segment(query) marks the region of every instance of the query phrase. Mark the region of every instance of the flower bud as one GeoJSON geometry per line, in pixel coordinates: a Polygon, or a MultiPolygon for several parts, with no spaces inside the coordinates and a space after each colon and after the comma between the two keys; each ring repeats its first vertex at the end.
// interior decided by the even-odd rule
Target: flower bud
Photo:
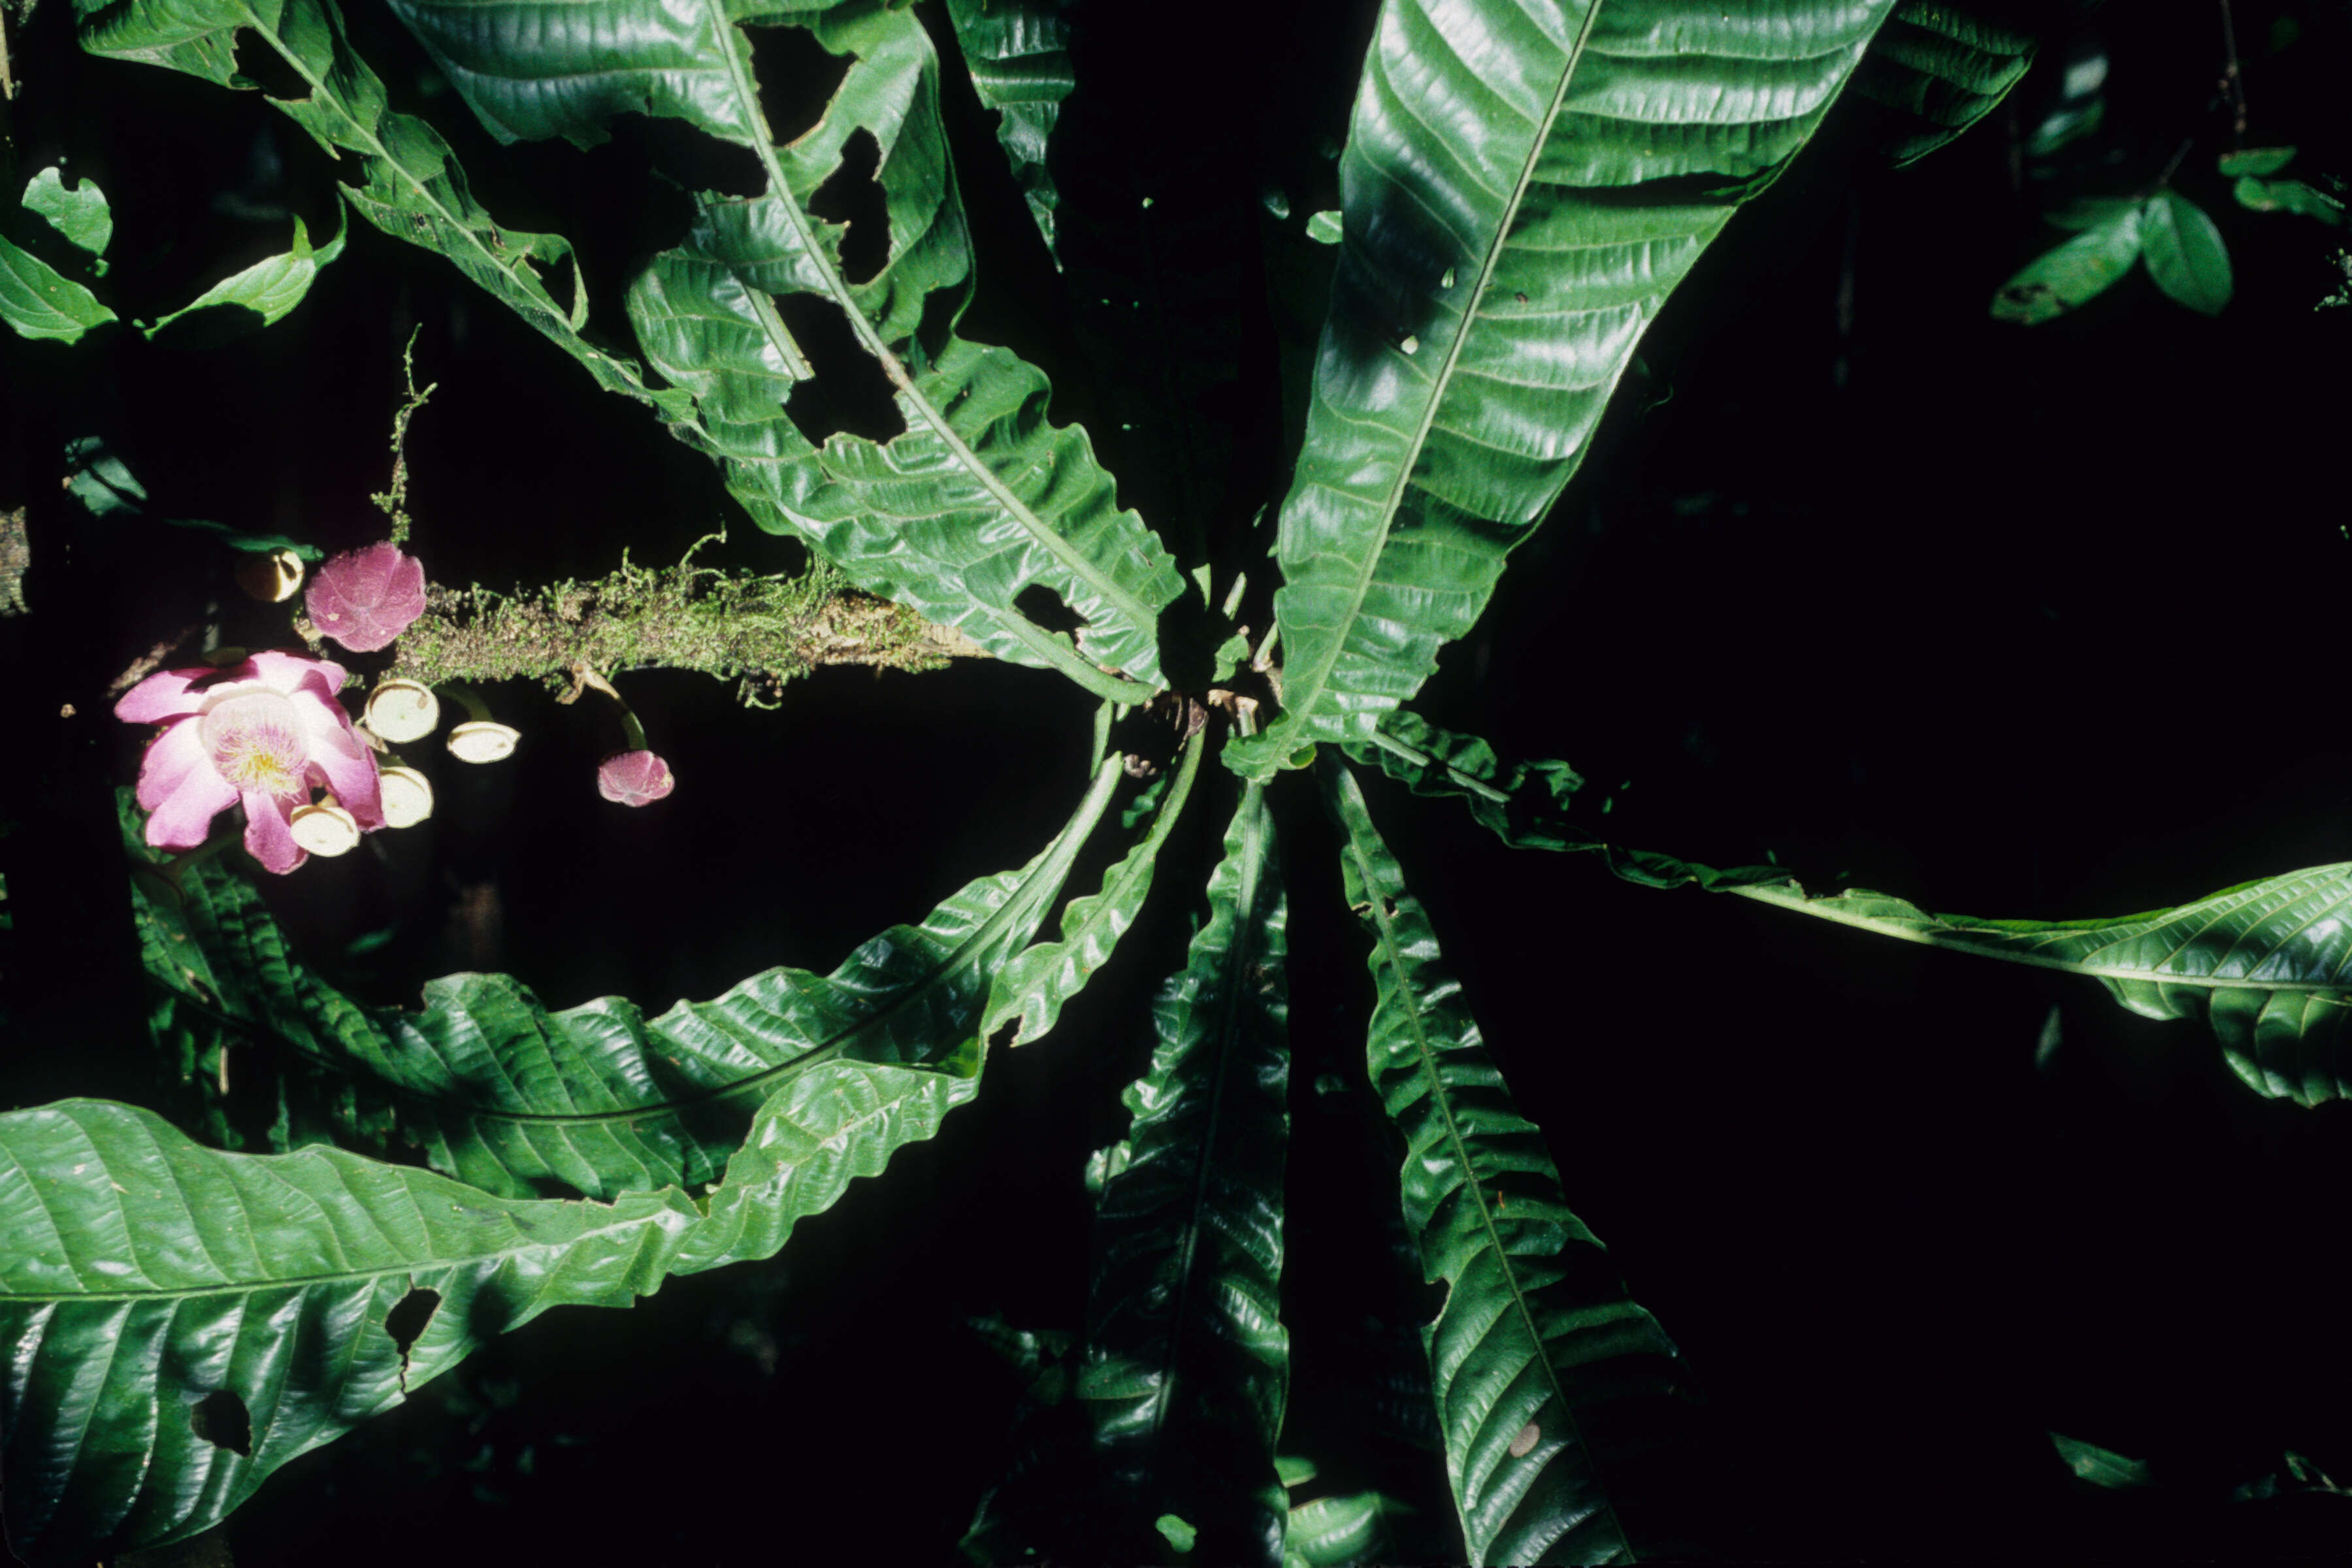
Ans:
{"type": "Polygon", "coordinates": [[[403,764],[383,766],[379,773],[386,826],[403,829],[425,820],[434,809],[434,796],[430,783],[422,773],[403,764]]]}
{"type": "Polygon", "coordinates": [[[437,728],[440,713],[439,701],[431,689],[413,680],[389,679],[379,683],[365,702],[364,720],[372,732],[393,743],[406,743],[423,739],[437,728]]]}
{"type": "Polygon", "coordinates": [[[450,733],[446,744],[450,752],[463,761],[477,763],[494,763],[511,755],[520,739],[520,731],[509,726],[491,721],[472,721],[457,726],[450,733]]]}
{"type": "Polygon", "coordinates": [[[665,761],[651,750],[639,749],[609,756],[599,764],[598,791],[607,800],[633,807],[645,805],[667,796],[675,786],[675,776],[665,761]]]}
{"type": "Polygon", "coordinates": [[[281,603],[292,596],[303,584],[306,569],[303,560],[291,550],[283,548],[266,552],[247,553],[234,574],[236,583],[250,597],[265,603],[281,603]]]}
{"type": "Polygon", "coordinates": [[[341,805],[329,800],[296,807],[290,816],[290,829],[295,845],[312,854],[330,858],[345,854],[358,844],[362,833],[354,816],[341,805]]]}

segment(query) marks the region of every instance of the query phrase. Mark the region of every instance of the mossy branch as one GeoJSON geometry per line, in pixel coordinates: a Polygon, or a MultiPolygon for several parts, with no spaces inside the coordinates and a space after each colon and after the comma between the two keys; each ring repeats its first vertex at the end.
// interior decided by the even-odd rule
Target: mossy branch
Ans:
{"type": "Polygon", "coordinates": [[[646,668],[688,669],[741,681],[740,696],[755,705],[772,699],[785,681],[824,665],[858,664],[905,670],[934,669],[978,647],[953,629],[932,626],[913,610],[855,591],[836,570],[821,561],[799,577],[774,577],[693,567],[642,568],[625,563],[618,572],[598,581],[566,581],[524,595],[504,595],[482,589],[430,588],[425,614],[401,634],[392,675],[432,685],[448,681],[485,683],[528,677],[575,690],[584,670],[608,675],[646,668]]]}

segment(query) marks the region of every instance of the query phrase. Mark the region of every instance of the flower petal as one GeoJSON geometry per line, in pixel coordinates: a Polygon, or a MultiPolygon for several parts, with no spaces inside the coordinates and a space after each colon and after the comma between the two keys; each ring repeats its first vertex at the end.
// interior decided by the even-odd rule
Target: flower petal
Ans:
{"type": "Polygon", "coordinates": [[[258,792],[246,792],[242,798],[247,820],[244,839],[245,847],[267,870],[282,876],[299,868],[309,857],[293,839],[290,824],[292,809],[299,802],[292,797],[279,797],[258,792]]]}
{"type": "Polygon", "coordinates": [[[341,710],[305,695],[295,700],[309,729],[310,768],[365,831],[383,826],[379,772],[373,752],[358,739],[341,710]]]}
{"type": "Polygon", "coordinates": [[[322,634],[356,651],[372,651],[389,646],[425,608],[425,584],[421,563],[387,541],[331,557],[311,579],[304,601],[310,618],[322,634]]]}
{"type": "Polygon", "coordinates": [[[271,689],[288,696],[323,686],[323,695],[331,697],[340,690],[348,677],[343,667],[331,660],[275,650],[265,650],[254,653],[237,671],[267,682],[271,689]]]}
{"type": "Polygon", "coordinates": [[[236,803],[237,793],[213,766],[204,748],[199,726],[191,721],[173,725],[150,746],[142,762],[137,796],[140,805],[152,813],[145,829],[146,842],[159,848],[188,848],[203,844],[217,814],[236,803]]]}
{"type": "Polygon", "coordinates": [[[190,690],[195,681],[219,673],[207,667],[162,671],[150,676],[139,682],[117,702],[113,710],[118,719],[133,723],[157,722],[194,713],[206,695],[190,690]]]}

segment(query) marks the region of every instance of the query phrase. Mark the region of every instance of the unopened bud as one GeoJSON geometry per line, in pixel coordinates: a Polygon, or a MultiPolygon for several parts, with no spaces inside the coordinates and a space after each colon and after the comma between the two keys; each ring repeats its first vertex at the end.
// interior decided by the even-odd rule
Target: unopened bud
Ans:
{"type": "Polygon", "coordinates": [[[434,809],[434,796],[429,780],[415,769],[397,764],[382,767],[379,773],[382,804],[387,826],[404,829],[426,819],[434,809]]]}
{"type": "Polygon", "coordinates": [[[598,780],[599,790],[604,799],[633,807],[645,805],[667,796],[675,787],[675,775],[663,759],[650,750],[639,749],[606,757],[599,766],[598,780]]]}
{"type": "Polygon", "coordinates": [[[297,807],[290,816],[291,835],[297,846],[314,855],[331,858],[345,854],[358,844],[362,832],[353,816],[339,805],[331,802],[319,802],[297,807]]]}
{"type": "Polygon", "coordinates": [[[306,569],[303,560],[291,550],[282,548],[266,552],[248,553],[236,570],[234,578],[249,596],[265,603],[280,603],[291,597],[302,586],[306,569]]]}
{"type": "Polygon", "coordinates": [[[494,763],[511,755],[520,739],[520,732],[512,727],[491,721],[472,721],[457,726],[450,733],[446,744],[450,752],[465,762],[478,763],[494,763]]]}
{"type": "Polygon", "coordinates": [[[439,725],[440,703],[431,689],[413,680],[386,679],[374,688],[365,705],[365,721],[372,731],[393,743],[406,743],[425,738],[439,725]]]}

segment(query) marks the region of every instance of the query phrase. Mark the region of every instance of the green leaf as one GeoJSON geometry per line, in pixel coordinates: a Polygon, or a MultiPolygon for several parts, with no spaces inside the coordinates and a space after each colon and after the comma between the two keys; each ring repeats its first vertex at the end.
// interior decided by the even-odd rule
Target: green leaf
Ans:
{"type": "Polygon", "coordinates": [[[715,7],[682,20],[651,0],[577,0],[556,16],[489,0],[394,0],[394,6],[495,135],[599,142],[609,121],[632,110],[677,118],[753,153],[767,178],[764,194],[747,199],[702,194],[694,229],[631,285],[628,311],[653,363],[695,398],[710,451],[724,461],[730,489],[764,528],[801,535],[861,586],[961,627],[999,657],[1062,672],[1100,694],[1133,702],[1160,683],[1158,618],[1184,591],[1173,561],[1133,512],[1123,510],[1084,433],[1050,425],[1046,378],[1005,349],[979,346],[924,326],[934,313],[951,323],[970,295],[971,249],[949,163],[938,94],[938,58],[911,12],[866,13],[853,25],[819,24],[819,41],[856,55],[818,127],[784,149],[772,144],[757,98],[749,42],[731,16],[715,7]],[[885,441],[840,432],[812,447],[783,407],[802,360],[774,306],[774,296],[808,295],[839,311],[891,389],[905,431],[885,441]],[[839,256],[840,229],[811,216],[808,197],[838,169],[848,138],[862,130],[877,142],[888,229],[887,259],[873,278],[852,284],[839,256]],[[1013,602],[1031,586],[1047,589],[1085,623],[1076,644],[1032,621],[1013,602]]]}
{"type": "Polygon", "coordinates": [[[2053,1432],[2048,1434],[2057,1451],[2075,1476],[2095,1485],[2116,1489],[2144,1489],[2154,1485],[2147,1462],[2126,1458],[2101,1447],[2053,1432]]]}
{"type": "Polygon", "coordinates": [[[855,1176],[877,1174],[897,1147],[934,1136],[948,1111],[974,1095],[982,1057],[976,1045],[938,1071],[835,1060],[782,1086],[761,1109],[718,1189],[698,1202],[674,1187],[601,1203],[502,1200],[441,1176],[325,1148],[259,1157],[202,1149],[151,1112],[86,1100],[0,1116],[0,1154],[16,1177],[0,1188],[0,1338],[7,1426],[0,1478],[9,1498],[9,1544],[37,1565],[83,1562],[190,1535],[223,1519],[278,1467],[392,1406],[492,1337],[562,1304],[627,1306],[671,1276],[774,1255],[799,1218],[831,1207],[855,1176]],[[405,1346],[390,1332],[391,1313],[404,1303],[431,1311],[405,1346]]]}
{"type": "Polygon", "coordinates": [[[1266,778],[1316,740],[1360,737],[1427,679],[1442,644],[1468,631],[1486,605],[1509,551],[1527,539],[1565,486],[1648,323],[1740,204],[1772,182],[1810,139],[1886,14],[1886,5],[1696,10],[1663,0],[1531,9],[1503,0],[1384,0],[1339,167],[1345,235],[1320,346],[1306,439],[1278,529],[1284,715],[1265,732],[1227,747],[1227,762],[1249,778],[1266,778]]]}
{"type": "Polygon", "coordinates": [[[1193,1524],[1213,1563],[1278,1563],[1286,1509],[1274,1456],[1288,1378],[1287,1336],[1279,1317],[1288,1052],[1284,972],[1286,910],[1262,788],[1245,791],[1208,889],[1210,918],[1192,941],[1186,964],[1154,1001],[1156,1045],[1150,1070],[1125,1091],[1132,1113],[1128,1165],[1108,1184],[1098,1206],[1088,1331],[1078,1384],[1111,1484],[1114,1511],[1127,1521],[1104,1543],[1114,1558],[1140,1559],[1147,1547],[1139,1525],[1154,1514],[1176,1512],[1193,1524]]]}
{"type": "Polygon", "coordinates": [[[2034,59],[2035,41],[2031,35],[1943,0],[1900,0],[1854,71],[1853,90],[1874,109],[1872,142],[1894,167],[1906,166],[1950,142],[1984,117],[2023,79],[2034,59]]]}
{"type": "MultiPolygon", "coordinates": [[[[148,493],[121,457],[100,436],[70,437],[65,444],[66,489],[93,518],[148,517],[148,493]]],[[[311,563],[325,558],[320,548],[278,534],[251,532],[208,520],[163,518],[153,520],[169,526],[213,533],[229,547],[242,552],[266,553],[284,549],[311,563]]]]}
{"type": "Polygon", "coordinates": [[[0,320],[21,337],[75,342],[91,330],[118,318],[89,290],[5,238],[0,237],[0,320]]]}
{"type": "Polygon", "coordinates": [[[1166,1513],[1154,1520],[1154,1527],[1173,1551],[1181,1554],[1192,1552],[1196,1543],[1197,1534],[1196,1528],[1177,1514],[1166,1513]]]}
{"type": "Polygon", "coordinates": [[[2136,207],[2095,226],[2042,256],[2011,278],[1995,296],[1990,310],[1994,319],[2030,326],[2053,319],[2079,307],[2116,282],[2128,271],[2141,249],[2144,209],[2136,207]]]}
{"type": "Polygon", "coordinates": [[[1056,256],[1055,211],[1060,197],[1047,167],[1046,153],[1063,103],[1076,85],[1069,56],[1068,0],[948,0],[948,11],[969,73],[982,102],[999,112],[997,134],[1048,251],[1056,256]]]}
{"type": "Polygon", "coordinates": [[[2310,217],[2335,226],[2346,222],[2346,202],[2306,183],[2295,180],[2270,180],[2247,177],[2237,180],[2232,194],[2241,205],[2255,211],[2282,211],[2310,217]]]}
{"type": "Polygon", "coordinates": [[[1343,237],[1342,215],[1337,209],[1315,212],[1307,218],[1305,227],[1307,237],[1320,244],[1330,245],[1339,244],[1343,237]]]}
{"type": "Polygon", "coordinates": [[[2293,160],[2297,150],[2294,146],[2245,149],[2221,153],[2218,159],[2218,170],[2224,176],[2268,176],[2283,171],[2293,160]]]}
{"type": "Polygon", "coordinates": [[[1053,1028],[1064,1003],[1077,994],[1108,959],[1139,913],[1151,886],[1157,857],[1181,814],[1196,778],[1205,744],[1205,731],[1187,743],[1172,788],[1155,814],[1150,832],[1108,873],[1098,892],[1072,900],[1062,917],[1056,939],[1024,949],[997,971],[992,985],[990,1008],[981,1029],[992,1042],[1004,1023],[1017,1021],[1017,1029],[1001,1044],[1010,1047],[1043,1037],[1053,1028]]]}
{"type": "Polygon", "coordinates": [[[1506,769],[1485,741],[1451,732],[1402,709],[1381,713],[1377,727],[1368,738],[1349,741],[1345,750],[1359,763],[1377,766],[1421,795],[1464,798],[1477,820],[1514,847],[1556,849],[1588,847],[1591,836],[1565,823],[1565,812],[1583,779],[1567,763],[1556,761],[1525,762],[1506,769]]]}
{"type": "Polygon", "coordinates": [[[300,125],[337,163],[342,197],[377,229],[441,255],[585,367],[600,386],[647,404],[690,439],[695,433],[691,402],[677,391],[650,388],[635,363],[592,345],[580,334],[587,318],[587,294],[569,243],[558,236],[522,232],[501,226],[472,195],[465,175],[444,140],[421,119],[390,110],[383,83],[351,49],[332,0],[126,0],[105,5],[77,0],[81,47],[90,54],[181,70],[218,85],[249,90],[257,85],[235,72],[234,51],[241,29],[274,54],[305,84],[302,97],[266,100],[300,125]],[[570,263],[572,306],[560,305],[548,287],[547,275],[570,263]]]}
{"type": "Polygon", "coordinates": [[[1441,956],[1424,910],[1405,891],[1401,871],[1376,831],[1352,775],[1330,769],[1328,795],[1347,834],[1341,860],[1348,898],[1370,936],[1377,1001],[1367,1050],[1374,1083],[1409,1148],[1402,1173],[1404,1216],[1420,1247],[1426,1279],[1449,1288],[1426,1340],[1449,1474],[1472,1563],[1597,1563],[1631,1558],[1633,1545],[1618,1514],[1619,1474],[1680,1404],[1677,1352],[1651,1315],[1629,1298],[1598,1239],[1568,1208],[1540,1131],[1519,1115],[1441,956]]]}
{"type": "Polygon", "coordinates": [[[274,325],[300,304],[319,272],[341,255],[348,237],[348,224],[339,218],[338,230],[333,239],[323,247],[313,250],[302,218],[294,216],[292,249],[285,255],[273,257],[236,273],[212,287],[187,306],[162,318],[142,331],[152,340],[173,323],[209,309],[241,310],[257,317],[259,328],[274,325]]]}
{"type": "Polygon", "coordinates": [[[59,169],[53,166],[38,172],[28,184],[22,200],[23,208],[38,216],[65,240],[94,258],[101,257],[110,243],[113,226],[110,206],[102,191],[94,181],[85,178],[68,188],[59,169]]]}
{"type": "Polygon", "coordinates": [[[1286,1525],[1283,1568],[1349,1568],[1394,1560],[1385,1522],[1390,1517],[1412,1512],[1409,1505],[1374,1490],[1351,1494],[1328,1496],[1291,1507],[1286,1525]]]}
{"type": "MultiPolygon", "coordinates": [[[[1106,759],[1064,833],[1024,868],[975,880],[945,901],[918,927],[894,927],[859,947],[829,979],[782,967],[751,977],[711,1003],[682,1003],[651,1020],[627,1000],[607,997],[552,1015],[511,976],[467,973],[426,983],[423,1012],[362,1009],[296,961],[257,891],[215,861],[186,868],[176,905],[145,881],[133,882],[151,974],[187,1009],[236,1034],[273,1043],[320,1070],[327,1103],[308,1125],[340,1135],[377,1135],[395,1124],[436,1169],[491,1193],[520,1197],[572,1190],[595,1197],[714,1179],[766,1099],[831,1060],[932,1064],[980,1041],[994,984],[1041,924],[1121,773],[1118,758],[1106,759]]],[[[1020,987],[1031,1009],[1059,1003],[1066,973],[1037,973],[1020,987]]],[[[126,796],[126,830],[136,856],[162,861],[141,843],[126,796]]],[[[1100,923],[1073,913],[1083,930],[1100,923]]]]}
{"type": "Polygon", "coordinates": [[[2169,189],[2149,199],[2143,211],[2142,247],[2148,268],[2158,287],[2179,302],[2207,315],[2217,315],[2228,304],[2233,289],[2228,251],[2216,225],[2203,210],[2169,189]]]}

